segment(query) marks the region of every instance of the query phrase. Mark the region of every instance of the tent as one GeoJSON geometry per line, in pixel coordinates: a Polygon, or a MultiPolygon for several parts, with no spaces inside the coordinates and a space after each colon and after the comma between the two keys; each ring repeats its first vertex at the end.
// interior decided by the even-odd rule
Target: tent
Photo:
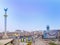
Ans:
{"type": "Polygon", "coordinates": [[[4,45],[12,41],[14,39],[4,39],[0,40],[0,45],[4,45]]]}

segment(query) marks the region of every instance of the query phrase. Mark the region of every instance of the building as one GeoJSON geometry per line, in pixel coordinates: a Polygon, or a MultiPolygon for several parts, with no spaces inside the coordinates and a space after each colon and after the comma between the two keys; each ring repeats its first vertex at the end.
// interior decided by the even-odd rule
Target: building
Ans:
{"type": "Polygon", "coordinates": [[[58,39],[60,42],[60,30],[58,30],[58,39]]]}
{"type": "Polygon", "coordinates": [[[1,32],[0,35],[0,39],[2,39],[3,34],[1,32]]]}

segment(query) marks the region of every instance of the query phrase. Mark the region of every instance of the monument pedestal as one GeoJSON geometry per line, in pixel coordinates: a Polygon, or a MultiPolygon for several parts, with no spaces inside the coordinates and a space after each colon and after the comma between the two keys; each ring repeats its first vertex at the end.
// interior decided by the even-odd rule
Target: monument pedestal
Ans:
{"type": "Polygon", "coordinates": [[[9,38],[8,37],[7,33],[4,33],[2,38],[5,39],[9,38]]]}

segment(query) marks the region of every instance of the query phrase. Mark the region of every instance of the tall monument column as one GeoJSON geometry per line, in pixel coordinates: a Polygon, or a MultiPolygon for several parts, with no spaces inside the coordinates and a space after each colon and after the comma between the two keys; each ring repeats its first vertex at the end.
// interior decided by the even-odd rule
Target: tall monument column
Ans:
{"type": "Polygon", "coordinates": [[[48,24],[46,28],[48,32],[50,29],[49,25],[48,24]]]}
{"type": "Polygon", "coordinates": [[[5,23],[4,28],[5,32],[4,33],[3,38],[8,38],[7,33],[7,12],[8,8],[4,8],[5,13],[4,16],[4,25],[5,23]]]}

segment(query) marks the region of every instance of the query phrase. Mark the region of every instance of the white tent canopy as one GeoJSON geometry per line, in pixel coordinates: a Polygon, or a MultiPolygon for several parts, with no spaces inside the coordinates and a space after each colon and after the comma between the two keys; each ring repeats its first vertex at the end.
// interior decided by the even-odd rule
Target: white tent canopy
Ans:
{"type": "Polygon", "coordinates": [[[3,39],[1,40],[0,41],[0,45],[2,45],[6,44],[14,39],[3,39]]]}

